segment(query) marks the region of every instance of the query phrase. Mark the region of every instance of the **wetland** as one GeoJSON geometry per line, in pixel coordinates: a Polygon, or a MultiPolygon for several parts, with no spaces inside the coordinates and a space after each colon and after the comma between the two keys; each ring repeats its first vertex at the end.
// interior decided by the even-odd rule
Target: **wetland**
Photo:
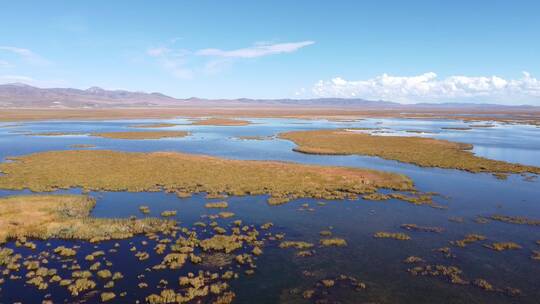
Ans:
{"type": "Polygon", "coordinates": [[[288,118],[229,118],[235,122],[213,121],[195,124],[190,117],[151,119],[10,122],[0,133],[0,303],[48,303],[67,302],[148,303],[538,303],[540,286],[536,279],[540,271],[540,215],[538,178],[540,139],[536,126],[454,120],[376,119],[333,120],[288,118]],[[505,174],[505,179],[494,178],[493,174],[505,174]],[[174,131],[179,136],[161,136],[174,131]]]}

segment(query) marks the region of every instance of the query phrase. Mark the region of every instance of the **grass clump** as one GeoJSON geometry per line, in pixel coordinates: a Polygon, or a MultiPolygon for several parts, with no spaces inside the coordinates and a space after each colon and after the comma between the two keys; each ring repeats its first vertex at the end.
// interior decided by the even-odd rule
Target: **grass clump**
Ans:
{"type": "Polygon", "coordinates": [[[93,136],[112,139],[125,139],[138,140],[151,139],[174,138],[184,137],[190,134],[189,132],[183,131],[124,131],[122,132],[112,132],[92,133],[91,135],[93,136]]]}
{"type": "Polygon", "coordinates": [[[176,210],[168,210],[161,212],[161,216],[164,217],[169,217],[176,216],[177,212],[176,210]]]}
{"type": "Polygon", "coordinates": [[[438,227],[420,226],[416,224],[403,224],[402,223],[401,228],[411,231],[434,232],[432,233],[442,233],[444,230],[444,228],[438,227]]]}
{"type": "Polygon", "coordinates": [[[480,241],[486,240],[486,238],[484,235],[476,234],[467,234],[464,239],[450,242],[451,244],[460,247],[465,247],[469,244],[474,243],[480,241]]]}
{"type": "Polygon", "coordinates": [[[374,238],[386,238],[398,240],[409,240],[412,238],[408,235],[403,233],[387,232],[378,232],[373,235],[374,238]]]}
{"type": "Polygon", "coordinates": [[[221,201],[223,202],[213,202],[207,203],[205,204],[205,208],[228,208],[228,203],[225,201],[221,201]]]}
{"type": "Polygon", "coordinates": [[[526,217],[520,216],[515,216],[497,215],[493,215],[489,217],[490,219],[502,222],[514,224],[525,225],[540,226],[540,220],[536,219],[531,219],[526,217]]]}
{"type": "Polygon", "coordinates": [[[324,247],[340,247],[347,246],[347,241],[341,238],[329,238],[327,239],[321,239],[320,241],[320,245],[324,247]]]}
{"type": "Polygon", "coordinates": [[[85,190],[106,191],[128,191],[135,192],[164,190],[168,192],[197,193],[224,193],[232,195],[270,195],[269,203],[276,199],[281,204],[292,199],[306,197],[325,199],[338,199],[355,198],[361,194],[373,193],[380,188],[408,191],[415,190],[412,181],[403,175],[365,169],[306,165],[269,161],[231,160],[213,157],[169,152],[139,153],[96,150],[80,150],[76,151],[52,151],[11,158],[12,162],[0,163],[0,188],[18,190],[26,188],[36,192],[53,191],[61,188],[80,187],[85,190]]]}
{"type": "MultiPolygon", "coordinates": [[[[145,219],[105,219],[88,217],[95,204],[95,200],[89,197],[80,195],[21,195],[0,198],[0,243],[12,239],[17,239],[28,237],[43,239],[54,238],[87,240],[93,242],[112,239],[119,239],[128,238],[136,234],[161,231],[169,231],[176,226],[176,222],[149,218],[145,219]]],[[[57,253],[63,255],[72,253],[70,248],[59,247],[57,253]]]]}
{"type": "Polygon", "coordinates": [[[284,241],[280,243],[279,247],[282,248],[293,248],[297,249],[302,250],[308,249],[313,247],[315,245],[312,243],[301,241],[284,241]]]}
{"type": "Polygon", "coordinates": [[[513,242],[494,242],[496,243],[488,244],[484,245],[484,247],[497,251],[514,250],[523,248],[518,244],[513,242]]]}
{"type": "Polygon", "coordinates": [[[299,145],[294,150],[298,152],[313,154],[346,155],[355,154],[382,157],[381,158],[414,164],[423,167],[434,167],[463,170],[475,173],[481,172],[496,173],[529,173],[540,174],[540,168],[536,167],[509,163],[476,156],[471,152],[472,145],[430,138],[395,136],[376,136],[355,132],[351,130],[338,129],[336,130],[294,131],[280,134],[279,138],[290,140],[299,145]]]}
{"type": "Polygon", "coordinates": [[[112,300],[116,298],[116,294],[113,292],[104,292],[100,294],[101,302],[107,302],[112,300]]]}

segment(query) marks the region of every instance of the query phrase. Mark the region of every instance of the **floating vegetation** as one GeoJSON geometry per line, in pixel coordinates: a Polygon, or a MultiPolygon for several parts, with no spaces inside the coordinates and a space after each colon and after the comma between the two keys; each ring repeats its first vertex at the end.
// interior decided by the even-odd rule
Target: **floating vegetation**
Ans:
{"type": "Polygon", "coordinates": [[[408,235],[403,233],[395,232],[378,232],[373,235],[374,238],[386,238],[398,240],[409,240],[412,238],[408,235]]]}
{"type": "MultiPolygon", "coordinates": [[[[418,265],[407,270],[412,276],[422,276],[441,277],[453,284],[460,285],[471,285],[479,288],[485,291],[494,292],[500,292],[513,297],[521,295],[521,290],[512,287],[498,288],[495,287],[490,283],[484,279],[479,278],[471,281],[463,278],[463,271],[459,268],[455,266],[451,266],[436,264],[438,265],[418,265]]],[[[418,261],[414,264],[423,263],[423,261],[418,261]]]]}
{"type": "Polygon", "coordinates": [[[332,235],[332,232],[329,230],[322,230],[324,231],[320,231],[319,234],[321,236],[323,236],[328,237],[332,235]]]}
{"type": "Polygon", "coordinates": [[[141,213],[145,214],[149,214],[150,212],[150,208],[147,206],[139,206],[139,211],[140,209],[141,213]]]}
{"type": "Polygon", "coordinates": [[[427,265],[425,266],[416,266],[408,270],[411,275],[418,276],[440,276],[445,278],[453,284],[466,285],[470,283],[470,282],[462,278],[463,271],[456,266],[434,265],[427,265]]]}
{"type": "Polygon", "coordinates": [[[489,244],[485,244],[484,247],[497,251],[501,251],[512,250],[520,249],[522,248],[519,244],[512,242],[494,242],[496,243],[489,244]]]}
{"type": "MultiPolygon", "coordinates": [[[[88,240],[92,242],[113,239],[121,239],[130,237],[136,234],[161,231],[169,231],[176,226],[175,222],[149,218],[145,219],[116,219],[92,218],[88,216],[95,203],[93,199],[86,196],[76,195],[21,195],[0,198],[0,243],[10,239],[15,239],[23,237],[30,237],[40,239],[56,238],[88,240]]],[[[59,254],[64,254],[71,251],[65,247],[60,249],[59,254]]]]}
{"type": "Polygon", "coordinates": [[[540,226],[540,220],[536,219],[531,219],[526,217],[520,216],[515,216],[497,215],[493,215],[489,217],[490,219],[507,223],[523,225],[525,225],[540,226]]]}
{"type": "Polygon", "coordinates": [[[461,247],[465,247],[469,244],[474,243],[480,241],[486,240],[487,239],[486,236],[478,234],[467,234],[464,239],[455,241],[451,241],[450,243],[455,246],[461,247]]]}
{"type": "Polygon", "coordinates": [[[398,190],[414,190],[411,180],[402,175],[372,170],[338,167],[329,167],[265,161],[230,160],[212,157],[169,152],[140,153],[88,150],[44,152],[20,157],[11,158],[12,162],[5,162],[0,164],[0,188],[9,189],[29,189],[33,191],[53,191],[60,188],[81,187],[85,190],[106,191],[158,191],[198,193],[225,193],[233,195],[247,195],[270,194],[270,204],[276,200],[283,203],[295,198],[308,197],[330,199],[356,198],[358,194],[372,193],[379,188],[388,188],[398,190]]]}
{"type": "Polygon", "coordinates": [[[221,201],[223,202],[213,202],[207,203],[205,204],[205,208],[228,208],[228,203],[225,201],[221,201]]]}
{"type": "Polygon", "coordinates": [[[116,298],[116,294],[113,292],[103,292],[102,294],[101,292],[100,298],[102,302],[107,302],[116,298]]]}
{"type": "Polygon", "coordinates": [[[161,216],[164,217],[172,217],[177,215],[177,211],[175,210],[168,210],[161,212],[161,216]]]}
{"type": "Polygon", "coordinates": [[[224,219],[233,217],[236,215],[232,212],[222,212],[218,213],[218,215],[219,217],[224,219]]]}
{"type": "Polygon", "coordinates": [[[367,287],[365,283],[354,277],[345,275],[342,274],[336,277],[327,278],[320,280],[311,288],[304,290],[301,295],[305,299],[315,300],[315,303],[335,303],[328,300],[328,296],[330,296],[329,289],[339,288],[346,289],[351,289],[357,292],[364,291],[367,287]]]}
{"type": "Polygon", "coordinates": [[[454,258],[456,257],[452,252],[450,247],[440,247],[442,248],[437,248],[433,250],[433,251],[442,253],[445,258],[454,258]]]}
{"type": "Polygon", "coordinates": [[[327,239],[321,239],[320,241],[320,245],[324,247],[340,247],[347,246],[347,241],[341,238],[329,238],[327,239]]]}
{"type": "Polygon", "coordinates": [[[233,119],[223,118],[205,118],[207,119],[202,119],[193,121],[191,125],[201,125],[220,126],[243,126],[251,124],[251,122],[246,120],[233,119]]]}
{"type": "Polygon", "coordinates": [[[280,134],[279,138],[290,140],[299,146],[293,149],[298,152],[313,154],[344,155],[355,154],[373,156],[414,164],[423,167],[437,167],[449,169],[457,169],[476,173],[480,172],[497,173],[531,173],[540,174],[540,168],[536,167],[510,163],[485,158],[474,155],[471,151],[473,145],[430,138],[398,136],[374,136],[357,132],[350,130],[339,129],[335,130],[295,131],[280,134]]]}
{"type": "Polygon", "coordinates": [[[293,248],[301,250],[309,249],[313,247],[315,245],[312,243],[310,243],[302,241],[284,241],[279,244],[280,249],[281,248],[293,248]]]}
{"type": "Polygon", "coordinates": [[[172,138],[176,138],[188,136],[190,132],[182,131],[124,131],[120,132],[112,132],[92,133],[91,135],[93,136],[112,139],[125,139],[138,140],[153,139],[172,138]]]}
{"type": "Polygon", "coordinates": [[[431,232],[436,233],[440,233],[444,232],[444,228],[440,227],[418,226],[420,225],[412,224],[402,224],[400,227],[407,230],[412,231],[431,232]]]}
{"type": "Polygon", "coordinates": [[[414,256],[410,256],[406,258],[403,262],[407,264],[412,264],[421,262],[425,262],[424,261],[422,258],[414,256]]]}

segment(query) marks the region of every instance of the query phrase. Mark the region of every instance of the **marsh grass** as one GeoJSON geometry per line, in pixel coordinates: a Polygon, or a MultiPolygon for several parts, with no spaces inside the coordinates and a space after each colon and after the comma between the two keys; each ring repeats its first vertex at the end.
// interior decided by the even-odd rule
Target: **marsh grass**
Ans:
{"type": "Polygon", "coordinates": [[[78,239],[92,241],[127,238],[140,233],[170,230],[177,224],[173,221],[166,221],[150,218],[140,220],[122,219],[102,219],[89,217],[89,213],[95,204],[95,200],[87,196],[75,195],[22,195],[0,198],[0,243],[12,239],[29,237],[40,239],[56,238],[67,239],[78,239]]]}
{"type": "Polygon", "coordinates": [[[473,145],[429,138],[396,136],[374,136],[342,129],[335,130],[295,131],[279,134],[280,138],[293,141],[297,146],[294,151],[310,154],[345,155],[355,154],[380,157],[386,159],[408,163],[423,167],[434,167],[463,170],[475,173],[483,172],[492,173],[529,173],[540,174],[540,168],[494,160],[476,156],[470,151],[473,145]]]}
{"type": "Polygon", "coordinates": [[[372,193],[381,188],[403,191],[414,191],[412,180],[403,175],[367,169],[306,165],[269,161],[257,161],[231,160],[213,157],[170,152],[138,153],[108,151],[104,150],[81,150],[79,151],[52,151],[11,158],[9,162],[0,163],[0,188],[18,190],[27,189],[40,192],[79,187],[86,191],[129,191],[133,192],[160,191],[183,193],[207,193],[237,195],[270,195],[270,199],[283,203],[296,198],[308,197],[320,199],[355,199],[359,195],[372,193]]]}

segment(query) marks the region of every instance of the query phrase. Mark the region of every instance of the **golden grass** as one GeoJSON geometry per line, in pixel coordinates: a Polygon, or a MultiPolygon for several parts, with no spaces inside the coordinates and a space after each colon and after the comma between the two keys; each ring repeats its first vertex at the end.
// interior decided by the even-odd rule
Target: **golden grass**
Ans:
{"type": "Polygon", "coordinates": [[[480,172],[501,173],[528,173],[540,174],[540,168],[536,167],[509,163],[476,156],[470,151],[472,145],[429,138],[392,136],[375,136],[340,129],[336,130],[296,131],[279,134],[279,138],[290,140],[299,146],[294,151],[311,154],[346,155],[354,154],[380,157],[386,159],[408,163],[423,167],[434,167],[463,170],[476,173],[480,172]]]}
{"type": "Polygon", "coordinates": [[[108,191],[129,191],[133,192],[165,190],[169,192],[186,193],[204,192],[217,194],[242,195],[255,195],[268,194],[273,197],[285,200],[303,197],[333,199],[356,198],[358,194],[370,193],[382,188],[401,190],[414,190],[412,181],[404,175],[366,169],[304,165],[271,161],[257,161],[231,160],[207,156],[168,152],[141,153],[119,152],[103,150],[82,150],[78,151],[51,151],[10,158],[11,162],[0,163],[0,187],[6,189],[29,189],[36,192],[51,191],[61,188],[80,187],[85,190],[108,191]]]}
{"type": "Polygon", "coordinates": [[[203,119],[194,121],[193,120],[192,125],[202,125],[221,126],[243,126],[251,124],[251,122],[250,121],[234,119],[224,118],[206,118],[208,119],[203,119]]]}
{"type": "Polygon", "coordinates": [[[90,135],[94,136],[113,139],[129,139],[138,140],[151,139],[174,138],[189,136],[189,132],[183,131],[125,131],[123,132],[113,132],[93,133],[90,135]]]}
{"type": "Polygon", "coordinates": [[[21,195],[0,198],[0,243],[4,242],[9,239],[27,237],[43,239],[51,238],[78,239],[95,241],[119,238],[126,238],[139,233],[152,232],[170,229],[175,226],[175,222],[152,219],[137,220],[121,219],[101,219],[88,217],[95,204],[94,200],[86,196],[76,195],[21,195]]]}

